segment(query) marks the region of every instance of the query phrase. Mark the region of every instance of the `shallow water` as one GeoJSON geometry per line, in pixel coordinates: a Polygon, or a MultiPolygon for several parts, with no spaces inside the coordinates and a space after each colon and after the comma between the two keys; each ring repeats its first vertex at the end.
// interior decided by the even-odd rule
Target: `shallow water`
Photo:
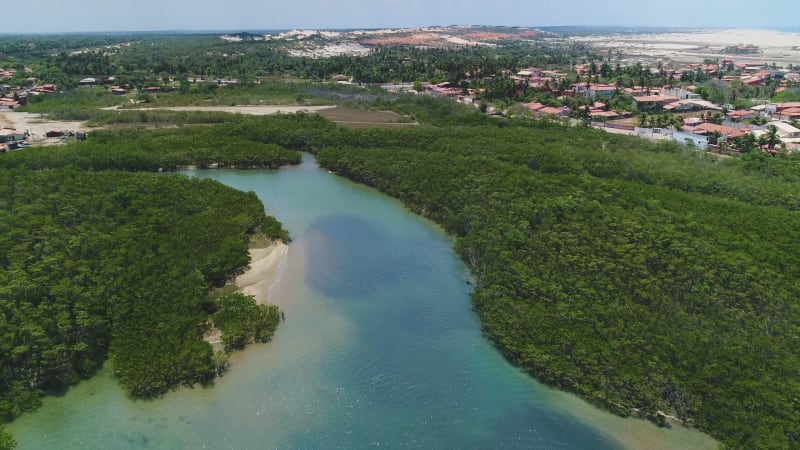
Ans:
{"type": "Polygon", "coordinates": [[[293,239],[279,282],[270,289],[270,301],[279,304],[287,316],[271,343],[253,346],[233,356],[231,370],[210,389],[181,389],[154,401],[132,401],[116,386],[109,369],[71,389],[65,396],[46,399],[41,410],[24,416],[9,426],[23,449],[112,448],[116,449],[209,448],[457,448],[594,449],[617,448],[714,448],[714,443],[705,436],[684,429],[662,430],[641,420],[620,419],[591,407],[573,396],[544,387],[507,363],[481,334],[477,318],[470,308],[468,274],[451,250],[448,238],[434,225],[404,210],[397,201],[319,169],[311,157],[307,155],[302,166],[278,171],[201,171],[188,174],[217,180],[243,190],[257,192],[267,207],[290,231],[293,239]]]}

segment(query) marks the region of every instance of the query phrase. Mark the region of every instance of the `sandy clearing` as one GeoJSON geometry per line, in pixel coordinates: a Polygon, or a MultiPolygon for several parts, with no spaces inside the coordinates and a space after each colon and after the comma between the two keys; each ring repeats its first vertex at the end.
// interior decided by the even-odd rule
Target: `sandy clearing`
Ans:
{"type": "Polygon", "coordinates": [[[38,113],[33,113],[10,111],[4,111],[0,116],[0,127],[14,128],[23,131],[28,131],[30,136],[28,140],[30,144],[40,145],[57,144],[62,142],[62,138],[47,138],[46,133],[51,130],[74,131],[87,131],[91,130],[81,122],[77,121],[54,121],[50,120],[38,113]]]}
{"type": "Polygon", "coordinates": [[[181,111],[218,112],[235,113],[247,115],[269,115],[285,113],[307,112],[308,113],[334,108],[336,106],[283,106],[279,105],[259,106],[251,106],[244,105],[240,106],[193,106],[171,107],[141,108],[126,108],[122,109],[117,107],[105,108],[107,110],[134,111],[155,111],[160,110],[181,111]]]}

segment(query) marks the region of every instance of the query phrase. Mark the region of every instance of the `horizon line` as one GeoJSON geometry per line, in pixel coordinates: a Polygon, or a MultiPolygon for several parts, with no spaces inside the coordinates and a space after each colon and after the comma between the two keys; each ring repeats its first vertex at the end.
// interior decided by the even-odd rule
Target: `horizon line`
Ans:
{"type": "Polygon", "coordinates": [[[86,34],[109,35],[142,34],[207,34],[261,32],[281,32],[297,30],[320,31],[332,31],[411,30],[429,28],[500,28],[545,30],[550,29],[567,29],[600,30],[604,29],[657,30],[673,30],[692,31],[715,30],[743,30],[785,32],[800,34],[800,27],[790,26],[775,26],[771,27],[759,26],[659,26],[633,25],[550,25],[542,26],[526,25],[480,25],[452,24],[450,25],[432,25],[401,27],[384,26],[380,27],[322,27],[318,28],[310,27],[278,28],[243,28],[195,29],[189,28],[177,29],[135,29],[120,31],[103,30],[63,31],[46,31],[0,32],[0,36],[63,35],[79,35],[86,34]]]}

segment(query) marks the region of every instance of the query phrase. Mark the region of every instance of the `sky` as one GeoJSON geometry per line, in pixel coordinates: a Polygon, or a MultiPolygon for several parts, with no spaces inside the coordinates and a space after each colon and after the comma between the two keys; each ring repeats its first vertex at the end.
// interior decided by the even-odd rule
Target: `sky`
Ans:
{"type": "Polygon", "coordinates": [[[496,25],[534,27],[557,26],[603,26],[753,28],[800,27],[800,0],[673,0],[662,2],[623,0],[464,0],[458,1],[402,0],[239,0],[29,0],[16,3],[14,16],[7,15],[0,26],[1,33],[44,33],[112,31],[209,30],[333,29],[352,28],[391,28],[439,25],[496,25]]]}

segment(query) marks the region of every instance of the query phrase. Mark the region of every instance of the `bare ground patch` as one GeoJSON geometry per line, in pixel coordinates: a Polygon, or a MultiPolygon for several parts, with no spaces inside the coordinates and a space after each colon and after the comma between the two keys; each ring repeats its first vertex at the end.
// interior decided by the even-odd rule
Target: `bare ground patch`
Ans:
{"type": "Polygon", "coordinates": [[[410,121],[406,117],[391,111],[376,111],[362,110],[346,107],[337,107],[333,108],[317,111],[319,115],[335,123],[352,128],[382,127],[413,126],[418,124],[410,121]]]}

